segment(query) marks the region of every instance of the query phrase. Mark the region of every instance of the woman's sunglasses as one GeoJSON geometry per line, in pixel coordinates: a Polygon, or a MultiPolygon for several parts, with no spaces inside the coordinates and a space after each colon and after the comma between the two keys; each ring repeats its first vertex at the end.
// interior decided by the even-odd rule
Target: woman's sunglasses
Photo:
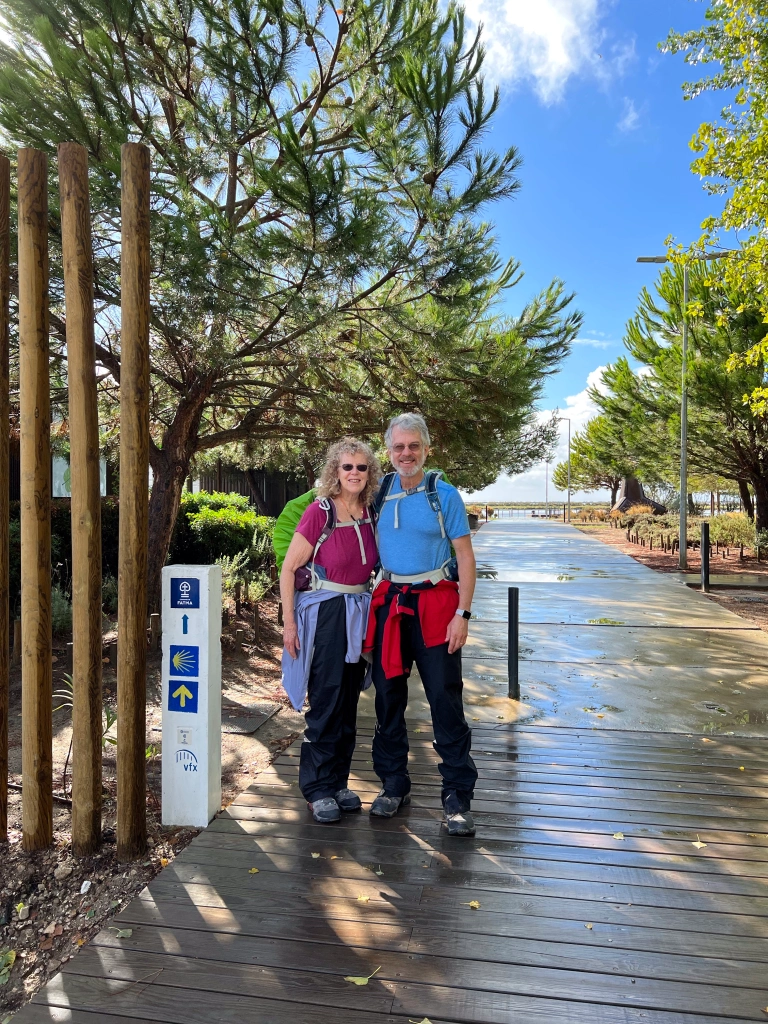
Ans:
{"type": "Polygon", "coordinates": [[[349,472],[356,468],[359,473],[367,472],[369,468],[367,464],[360,464],[354,465],[349,463],[345,463],[339,467],[345,472],[349,472]]]}

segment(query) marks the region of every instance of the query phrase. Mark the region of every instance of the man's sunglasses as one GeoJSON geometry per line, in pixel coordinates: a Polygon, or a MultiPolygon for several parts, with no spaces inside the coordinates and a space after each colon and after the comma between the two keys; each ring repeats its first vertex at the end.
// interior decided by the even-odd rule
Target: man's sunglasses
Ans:
{"type": "Polygon", "coordinates": [[[367,472],[369,468],[367,464],[360,464],[354,465],[352,464],[346,463],[342,464],[340,468],[345,472],[349,472],[356,468],[359,473],[367,472]]]}

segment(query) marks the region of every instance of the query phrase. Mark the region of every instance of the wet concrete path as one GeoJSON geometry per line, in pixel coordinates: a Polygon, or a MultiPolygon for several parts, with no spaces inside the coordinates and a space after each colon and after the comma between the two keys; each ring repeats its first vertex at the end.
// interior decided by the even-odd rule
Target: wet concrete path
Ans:
{"type": "Polygon", "coordinates": [[[768,734],[768,634],[675,579],[656,572],[571,526],[533,518],[487,523],[473,539],[479,570],[469,641],[464,656],[468,713],[476,722],[528,720],[538,724],[664,732],[708,732],[756,736],[768,734]],[[507,590],[512,585],[520,588],[520,662],[521,703],[507,701],[507,590]]]}

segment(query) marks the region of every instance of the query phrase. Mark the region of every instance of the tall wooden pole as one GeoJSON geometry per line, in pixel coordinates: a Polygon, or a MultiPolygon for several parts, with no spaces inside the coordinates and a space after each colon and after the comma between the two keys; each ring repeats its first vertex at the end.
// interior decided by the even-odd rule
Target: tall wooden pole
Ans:
{"type": "Polygon", "coordinates": [[[7,842],[8,748],[9,677],[10,662],[9,643],[9,486],[9,305],[10,223],[10,161],[0,154],[0,842],[7,842]]]}
{"type": "Polygon", "coordinates": [[[18,234],[21,460],[22,696],[22,725],[23,845],[26,850],[40,849],[52,843],[52,695],[50,509],[51,467],[50,445],[47,157],[34,149],[20,149],[18,155],[18,234]]]}
{"type": "Polygon", "coordinates": [[[149,225],[150,191],[149,154],[147,147],[128,142],[121,147],[122,189],[120,475],[119,563],[118,574],[118,643],[117,856],[124,860],[142,856],[146,848],[146,660],[149,433],[149,225]]]}
{"type": "Polygon", "coordinates": [[[92,855],[101,839],[102,747],[102,683],[101,516],[98,418],[94,331],[93,276],[87,152],[81,145],[66,143],[58,146],[59,183],[61,206],[63,263],[65,294],[70,443],[72,555],[73,652],[72,841],[76,856],[92,855]]]}

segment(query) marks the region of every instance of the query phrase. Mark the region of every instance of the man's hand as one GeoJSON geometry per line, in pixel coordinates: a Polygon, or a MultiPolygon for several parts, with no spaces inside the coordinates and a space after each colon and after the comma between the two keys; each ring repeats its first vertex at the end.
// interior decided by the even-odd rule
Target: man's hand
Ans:
{"type": "Polygon", "coordinates": [[[465,645],[468,635],[468,620],[458,615],[454,615],[448,627],[446,635],[446,641],[448,644],[448,653],[451,654],[460,649],[465,645]]]}
{"type": "Polygon", "coordinates": [[[296,623],[284,624],[283,633],[284,648],[294,660],[297,658],[300,647],[296,623]]]}

